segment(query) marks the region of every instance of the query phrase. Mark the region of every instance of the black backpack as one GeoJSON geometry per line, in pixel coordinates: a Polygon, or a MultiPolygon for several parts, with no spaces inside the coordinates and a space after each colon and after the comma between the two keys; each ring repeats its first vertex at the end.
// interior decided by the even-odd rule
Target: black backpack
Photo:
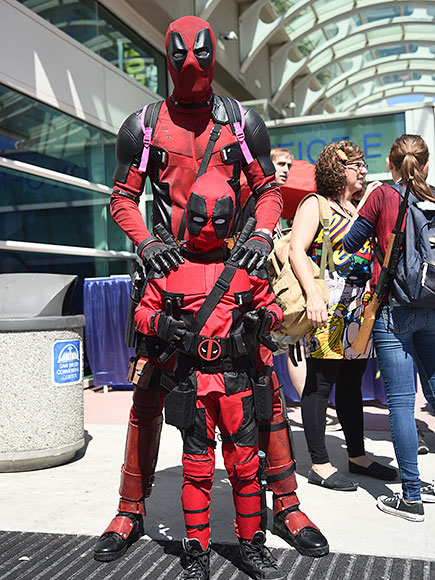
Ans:
{"type": "MultiPolygon", "coordinates": [[[[410,192],[408,202],[408,209],[406,218],[404,244],[396,269],[390,284],[390,288],[393,296],[403,306],[435,308],[435,201],[420,201],[410,192]]],[[[401,184],[391,185],[403,198],[406,187],[401,184]]]]}

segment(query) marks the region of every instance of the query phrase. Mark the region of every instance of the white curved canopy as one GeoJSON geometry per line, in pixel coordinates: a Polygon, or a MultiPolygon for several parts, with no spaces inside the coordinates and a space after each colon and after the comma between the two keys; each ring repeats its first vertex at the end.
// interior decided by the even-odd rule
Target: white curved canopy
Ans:
{"type": "Polygon", "coordinates": [[[270,100],[277,109],[282,109],[290,103],[295,115],[340,111],[350,111],[361,106],[369,93],[371,103],[396,95],[401,82],[402,94],[419,93],[432,100],[435,95],[435,3],[431,0],[402,1],[398,0],[304,0],[294,3],[284,0],[255,0],[239,17],[240,35],[240,73],[246,75],[254,67],[263,50],[268,50],[270,57],[270,100]],[[275,18],[270,18],[270,3],[275,9],[275,18]]]}

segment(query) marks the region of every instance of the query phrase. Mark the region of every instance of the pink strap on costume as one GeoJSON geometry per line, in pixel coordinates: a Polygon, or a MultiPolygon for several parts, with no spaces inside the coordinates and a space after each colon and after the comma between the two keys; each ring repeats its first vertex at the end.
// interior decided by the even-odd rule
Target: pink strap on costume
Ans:
{"type": "Polygon", "coordinates": [[[252,163],[254,160],[247,144],[245,140],[244,130],[245,122],[245,118],[243,109],[240,102],[236,100],[240,111],[241,117],[241,123],[235,121],[234,124],[235,134],[241,148],[243,155],[245,159],[248,164],[252,163]]]}
{"type": "Polygon", "coordinates": [[[143,144],[144,146],[139,167],[139,171],[144,172],[146,171],[149,157],[150,148],[152,133],[152,127],[145,127],[144,121],[145,119],[145,115],[148,105],[145,105],[142,110],[141,117],[141,127],[144,135],[143,138],[143,144]]]}

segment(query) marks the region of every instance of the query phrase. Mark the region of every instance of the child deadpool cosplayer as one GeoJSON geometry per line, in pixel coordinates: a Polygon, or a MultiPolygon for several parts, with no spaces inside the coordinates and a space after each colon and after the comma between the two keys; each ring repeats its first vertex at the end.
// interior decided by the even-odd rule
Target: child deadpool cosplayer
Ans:
{"type": "MultiPolygon", "coordinates": [[[[167,65],[174,84],[173,93],[156,108],[150,137],[145,146],[140,111],[131,114],[120,128],[116,145],[117,167],[115,171],[111,208],[112,217],[134,243],[146,269],[164,273],[177,268],[183,260],[178,248],[164,243],[147,229],[138,205],[148,175],[153,193],[152,224],[161,224],[176,238],[183,241],[186,227],[185,209],[192,185],[200,174],[215,169],[229,184],[235,193],[234,214],[230,235],[239,231],[243,225],[240,197],[240,172],[244,171],[254,199],[257,228],[236,255],[238,265],[249,271],[264,265],[272,245],[271,233],[280,216],[282,205],[280,191],[274,180],[274,166],[269,157],[270,141],[264,122],[253,109],[243,109],[244,131],[230,121],[224,99],[213,94],[211,83],[213,78],[216,47],[215,38],[209,24],[200,18],[189,16],[173,21],[166,34],[167,65]]],[[[163,403],[166,391],[161,388],[157,370],[152,376],[149,390],[135,389],[133,406],[131,410],[121,477],[119,511],[94,547],[94,559],[108,561],[121,557],[130,545],[144,533],[145,499],[151,493],[161,433],[163,403]]],[[[328,553],[328,543],[319,530],[299,508],[299,502],[295,492],[297,486],[284,405],[280,397],[277,377],[273,371],[271,378],[273,393],[273,412],[271,420],[260,425],[260,446],[266,452],[268,489],[274,493],[274,530],[301,553],[313,556],[322,556],[328,553]]],[[[143,352],[151,354],[156,347],[154,336],[142,341],[143,352]]],[[[272,365],[272,352],[262,347],[263,364],[272,365]]],[[[236,101],[227,99],[235,111],[239,110],[236,101]]]]}
{"type": "Polygon", "coordinates": [[[242,566],[252,577],[260,579],[280,579],[284,577],[278,569],[275,559],[265,546],[265,534],[261,524],[266,507],[259,481],[258,430],[254,407],[253,389],[267,389],[270,404],[268,410],[256,407],[256,411],[270,416],[272,411],[269,385],[257,383],[255,355],[258,345],[256,329],[262,326],[267,332],[281,326],[283,313],[276,303],[264,268],[250,272],[224,263],[230,257],[225,240],[229,233],[234,213],[235,195],[233,190],[217,170],[212,169],[197,179],[188,201],[186,216],[187,236],[181,252],[185,262],[175,271],[166,276],[151,274],[135,318],[139,333],[158,337],[177,348],[176,388],[165,399],[166,419],[183,429],[183,481],[182,498],[187,537],[182,541],[188,564],[185,578],[203,580],[209,579],[210,535],[210,498],[215,466],[215,427],[220,430],[225,467],[232,485],[236,515],[235,528],[240,544],[242,566]],[[227,280],[226,289],[219,293],[219,280],[227,280]],[[169,302],[172,316],[165,314],[169,302]],[[217,303],[212,297],[214,292],[218,293],[217,303]]]}

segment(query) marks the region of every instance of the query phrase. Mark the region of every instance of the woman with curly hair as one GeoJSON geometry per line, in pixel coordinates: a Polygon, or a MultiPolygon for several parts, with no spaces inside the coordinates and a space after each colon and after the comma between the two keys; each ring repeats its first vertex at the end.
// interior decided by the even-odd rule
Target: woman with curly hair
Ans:
{"type": "Polygon", "coordinates": [[[305,292],[307,301],[307,316],[312,326],[306,338],[307,375],[301,402],[303,425],[312,463],[312,467],[308,474],[308,482],[331,489],[346,491],[355,491],[359,485],[336,469],[330,462],[325,442],[325,425],[328,400],[332,387],[336,384],[336,411],[345,436],[349,459],[348,468],[351,473],[367,475],[382,480],[394,480],[397,476],[396,470],[373,461],[365,453],[363,431],[363,412],[361,388],[362,377],[366,368],[368,353],[361,355],[352,348],[351,344],[360,326],[367,283],[371,277],[372,248],[368,240],[354,255],[343,251],[342,240],[345,231],[356,213],[352,197],[362,191],[367,169],[362,148],[348,140],[328,144],[322,151],[316,163],[316,175],[317,193],[327,198],[332,212],[330,235],[333,253],[333,266],[329,263],[324,274],[331,295],[327,308],[316,287],[309,259],[319,264],[323,248],[323,230],[319,225],[319,208],[316,196],[308,197],[298,209],[294,219],[290,247],[290,258],[293,269],[305,292]]]}
{"type": "MultiPolygon", "coordinates": [[[[414,414],[416,389],[415,384],[414,363],[418,371],[423,392],[427,401],[435,412],[435,359],[434,355],[435,333],[435,309],[428,307],[412,307],[400,305],[393,296],[386,296],[378,311],[373,328],[373,338],[383,379],[386,385],[392,439],[401,477],[403,495],[380,496],[376,502],[381,511],[413,521],[424,521],[424,512],[422,501],[435,502],[435,490],[433,484],[421,486],[418,467],[418,437],[414,414]]],[[[409,202],[433,211],[435,207],[435,191],[427,182],[429,151],[425,142],[420,135],[405,134],[394,141],[387,162],[395,184],[406,185],[412,176],[413,182],[411,191],[413,195],[409,202]]],[[[352,252],[375,233],[381,252],[385,255],[389,238],[397,219],[400,195],[398,191],[387,183],[374,189],[358,212],[359,216],[346,236],[344,243],[347,250],[352,252]]],[[[372,288],[376,287],[381,267],[376,254],[373,267],[372,288]]]]}

